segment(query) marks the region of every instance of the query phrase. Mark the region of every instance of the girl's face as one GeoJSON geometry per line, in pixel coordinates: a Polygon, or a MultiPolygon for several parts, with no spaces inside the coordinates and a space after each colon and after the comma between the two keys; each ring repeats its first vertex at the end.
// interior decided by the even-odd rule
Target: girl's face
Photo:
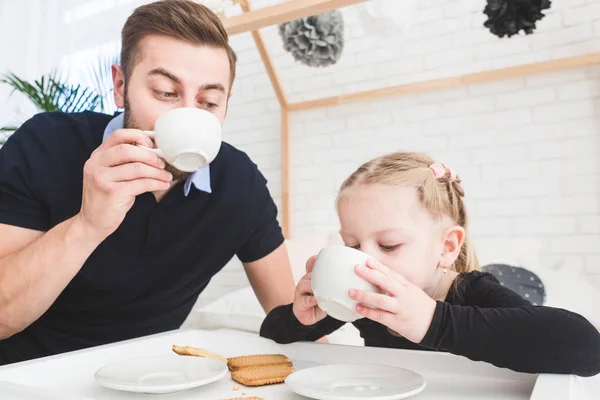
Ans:
{"type": "Polygon", "coordinates": [[[444,228],[442,221],[436,221],[422,205],[415,188],[375,184],[353,186],[341,197],[338,208],[341,225],[341,235],[346,246],[358,249],[398,272],[411,282],[426,291],[433,289],[439,282],[439,272],[438,265],[444,258],[448,245],[447,240],[448,232],[444,228]]]}

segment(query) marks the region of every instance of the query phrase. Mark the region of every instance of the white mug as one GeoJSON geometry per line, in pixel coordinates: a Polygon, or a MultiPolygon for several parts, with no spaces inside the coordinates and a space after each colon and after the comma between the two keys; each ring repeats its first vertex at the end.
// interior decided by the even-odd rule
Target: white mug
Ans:
{"type": "Polygon", "coordinates": [[[313,294],[317,301],[319,307],[329,315],[341,321],[351,322],[364,317],[356,312],[357,302],[349,298],[348,291],[352,288],[375,293],[379,292],[377,287],[356,274],[355,269],[356,264],[365,264],[370,257],[361,251],[349,247],[338,245],[334,245],[325,248],[319,252],[314,264],[311,276],[311,282],[313,294]]]}
{"type": "Polygon", "coordinates": [[[222,126],[220,120],[212,114],[204,110],[192,107],[184,107],[171,110],[161,115],[157,120],[154,127],[154,131],[143,131],[153,139],[157,148],[153,149],[143,146],[139,146],[153,152],[177,169],[186,172],[192,172],[202,168],[211,163],[217,155],[220,149],[222,138],[222,126]]]}

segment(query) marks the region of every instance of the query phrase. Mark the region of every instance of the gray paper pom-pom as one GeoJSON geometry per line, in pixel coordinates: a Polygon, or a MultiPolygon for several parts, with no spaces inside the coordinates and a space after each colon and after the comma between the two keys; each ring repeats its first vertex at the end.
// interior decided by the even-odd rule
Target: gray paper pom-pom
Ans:
{"type": "Polygon", "coordinates": [[[336,10],[312,16],[306,17],[279,25],[279,33],[283,40],[284,49],[292,54],[295,60],[311,67],[324,67],[335,64],[341,56],[344,44],[344,25],[341,13],[336,10]]]}

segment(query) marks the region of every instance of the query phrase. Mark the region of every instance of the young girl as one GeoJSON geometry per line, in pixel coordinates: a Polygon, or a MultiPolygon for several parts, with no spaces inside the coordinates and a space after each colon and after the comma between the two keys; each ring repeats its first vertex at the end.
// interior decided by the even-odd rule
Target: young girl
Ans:
{"type": "MultiPolygon", "coordinates": [[[[532,373],[559,373],[592,376],[600,372],[600,334],[586,319],[579,315],[565,310],[533,305],[516,293],[502,286],[493,275],[481,272],[467,233],[467,216],[463,200],[464,192],[454,171],[419,153],[394,153],[373,160],[363,165],[343,183],[337,201],[342,237],[346,245],[364,252],[374,258],[363,265],[356,265],[355,273],[379,287],[382,294],[368,293],[351,288],[348,295],[359,303],[356,311],[365,317],[354,322],[367,346],[444,351],[518,371],[532,373]]],[[[311,292],[311,271],[315,257],[307,262],[307,273],[298,283],[293,304],[277,307],[268,314],[261,327],[260,335],[282,343],[316,340],[340,328],[344,323],[326,315],[318,306],[311,292]]]]}

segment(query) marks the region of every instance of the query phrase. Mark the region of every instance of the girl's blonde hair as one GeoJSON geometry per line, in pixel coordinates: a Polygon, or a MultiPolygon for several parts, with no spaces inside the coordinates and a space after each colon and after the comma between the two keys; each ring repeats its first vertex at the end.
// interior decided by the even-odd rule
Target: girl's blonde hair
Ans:
{"type": "Polygon", "coordinates": [[[465,238],[458,257],[454,263],[449,268],[457,272],[461,273],[479,269],[479,264],[470,239],[467,228],[467,214],[463,200],[464,192],[460,184],[461,180],[453,175],[452,171],[443,166],[443,176],[437,178],[434,170],[429,167],[436,163],[429,157],[422,153],[396,152],[376,158],[364,164],[345,180],[340,189],[337,201],[338,205],[340,200],[349,189],[360,184],[374,184],[397,185],[405,187],[413,187],[417,189],[421,202],[434,218],[448,217],[465,230],[465,238]]]}

